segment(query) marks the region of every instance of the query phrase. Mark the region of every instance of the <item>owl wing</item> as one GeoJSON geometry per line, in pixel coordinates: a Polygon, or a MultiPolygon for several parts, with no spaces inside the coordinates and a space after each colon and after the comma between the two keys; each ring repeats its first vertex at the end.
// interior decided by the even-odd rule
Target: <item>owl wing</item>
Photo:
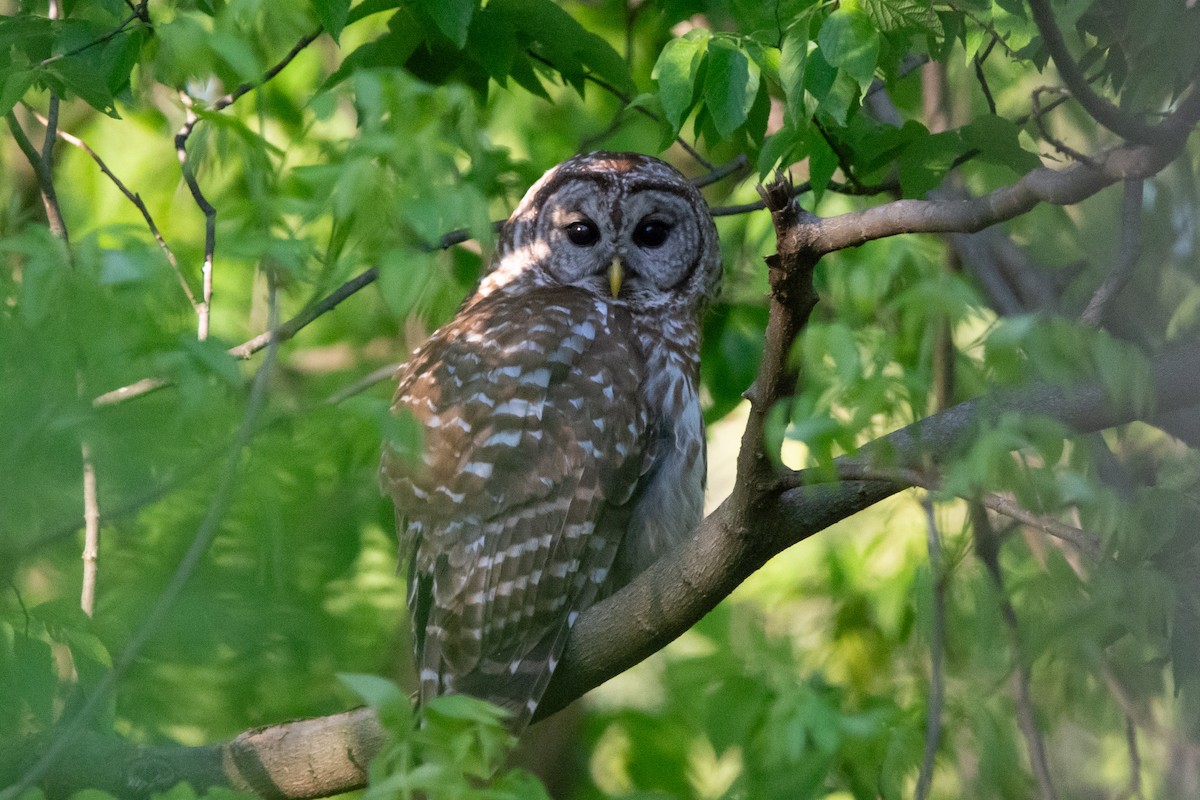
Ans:
{"type": "Polygon", "coordinates": [[[543,289],[514,298],[495,296],[467,308],[429,341],[403,369],[394,407],[409,412],[426,434],[418,455],[385,450],[381,478],[395,500],[403,547],[409,558],[409,606],[415,628],[422,701],[449,690],[481,696],[513,711],[516,729],[526,724],[549,681],[576,615],[591,604],[607,577],[625,529],[628,503],[644,467],[647,414],[639,399],[645,371],[625,312],[574,290],[543,289]]]}

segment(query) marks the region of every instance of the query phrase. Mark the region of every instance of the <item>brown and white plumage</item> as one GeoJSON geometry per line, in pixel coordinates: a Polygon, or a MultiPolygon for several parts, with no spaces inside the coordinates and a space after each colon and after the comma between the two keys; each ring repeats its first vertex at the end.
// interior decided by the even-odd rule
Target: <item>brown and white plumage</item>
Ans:
{"type": "Polygon", "coordinates": [[[527,724],[549,681],[576,616],[599,598],[618,589],[694,527],[701,515],[704,474],[704,432],[698,397],[699,312],[718,287],[721,269],[716,231],[702,198],[678,172],[659,160],[635,154],[594,153],[569,160],[548,172],[526,195],[504,227],[492,267],[452,321],[435,333],[401,370],[393,409],[411,414],[425,432],[419,455],[384,451],[381,482],[395,501],[402,554],[409,564],[409,597],[423,701],[442,693],[463,691],[511,709],[516,730],[527,724]]]}

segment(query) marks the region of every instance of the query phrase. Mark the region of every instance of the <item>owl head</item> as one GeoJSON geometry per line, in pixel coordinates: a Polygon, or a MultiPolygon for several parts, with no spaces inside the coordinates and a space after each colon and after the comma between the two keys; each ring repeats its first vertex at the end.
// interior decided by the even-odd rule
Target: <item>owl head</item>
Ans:
{"type": "Polygon", "coordinates": [[[569,159],[548,171],[530,188],[501,230],[496,258],[476,293],[481,297],[496,291],[510,292],[545,286],[572,286],[625,305],[635,312],[653,310],[669,305],[698,309],[717,294],[722,273],[717,231],[705,201],[695,187],[675,169],[659,159],[635,153],[594,152],[569,159]]]}

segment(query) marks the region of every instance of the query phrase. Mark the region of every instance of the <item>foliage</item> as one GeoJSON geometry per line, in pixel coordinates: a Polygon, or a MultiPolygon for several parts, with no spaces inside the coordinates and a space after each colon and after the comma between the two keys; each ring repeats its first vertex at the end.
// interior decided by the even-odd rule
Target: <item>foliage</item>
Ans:
{"type": "Polygon", "coordinates": [[[376,710],[390,738],[370,765],[370,786],[363,796],[369,800],[410,800],[416,798],[470,800],[507,800],[547,798],[544,789],[532,775],[516,769],[502,770],[515,747],[518,740],[504,727],[505,714],[493,705],[465,696],[438,697],[414,713],[410,698],[394,683],[372,675],[341,676],[344,683],[376,710]]]}
{"type": "MultiPolygon", "coordinates": [[[[230,468],[237,483],[214,544],[89,725],[144,743],[220,742],[250,727],[343,710],[362,698],[379,709],[391,739],[372,769],[367,797],[542,797],[546,791],[524,772],[502,769],[512,744],[492,711],[458,697],[431,706],[421,727],[395,684],[337,674],[374,673],[409,679],[402,580],[395,575],[392,511],[375,490],[379,441],[419,435],[388,413],[389,386],[355,383],[394,362],[450,315],[483,270],[495,228],[541,171],[584,148],[659,152],[697,178],[742,156],[749,167],[705,188],[714,208],[755,201],[754,178],[789,168],[804,185],[803,207],[827,217],[908,197],[979,195],[1117,142],[1072,100],[1042,94],[1040,120],[1030,93],[1058,80],[1029,6],[1016,0],[671,1],[477,0],[175,0],[5,3],[0,21],[0,111],[8,119],[0,172],[0,660],[0,741],[5,747],[72,719],[150,617],[230,468]],[[259,365],[227,350],[264,332],[273,302],[288,320],[373,266],[379,279],[281,344],[249,447],[230,455],[259,365]],[[70,240],[52,235],[20,132],[38,149],[52,107],[60,130],[81,138],[143,202],[172,252],[160,248],[141,213],[86,153],[60,138],[49,165],[70,240]],[[78,608],[84,447],[98,476],[101,535],[95,616],[78,608]],[[205,218],[187,175],[215,210],[211,336],[198,340],[196,306],[204,304],[205,218]],[[116,403],[106,393],[152,375],[168,386],[116,403]],[[947,83],[941,98],[922,81],[936,71],[947,83]]],[[[1066,209],[1044,206],[974,240],[990,257],[951,236],[897,236],[826,256],[816,270],[821,303],[792,356],[801,380],[767,432],[789,464],[833,471],[833,458],[936,411],[940,387],[953,402],[1041,379],[1066,388],[1095,379],[1113,396],[1147,410],[1143,421],[1083,437],[1033,414],[998,416],[965,440],[933,483],[941,564],[926,551],[927,522],[909,497],[888,502],[779,557],[674,647],[602,690],[573,739],[575,756],[544,777],[574,779],[568,797],[910,797],[919,778],[934,680],[946,682],[931,796],[1028,797],[1036,788],[1020,713],[1032,711],[1063,796],[1179,793],[1200,736],[1200,603],[1197,598],[1200,438],[1189,419],[1155,417],[1148,358],[1170,347],[1195,344],[1200,305],[1194,145],[1140,190],[1141,257],[1101,328],[1077,320],[1118,260],[1124,234],[1119,190],[1066,209]],[[1104,557],[1094,564],[1036,530],[994,518],[996,545],[960,499],[1003,493],[1034,513],[1095,534],[1104,557]],[[1002,293],[986,271],[989,257],[1008,278],[1002,293]],[[938,640],[946,660],[940,676],[929,664],[938,640]],[[1017,688],[1028,674],[1032,710],[1017,688]]],[[[1200,74],[1200,11],[1182,3],[1070,0],[1052,10],[1091,86],[1129,116],[1154,124],[1200,74]]],[[[702,372],[715,495],[728,488],[741,397],[756,375],[767,317],[765,256],[776,246],[766,213],[720,215],[727,291],[706,319],[702,372]]],[[[19,778],[17,763],[0,755],[0,786],[19,778]]]]}

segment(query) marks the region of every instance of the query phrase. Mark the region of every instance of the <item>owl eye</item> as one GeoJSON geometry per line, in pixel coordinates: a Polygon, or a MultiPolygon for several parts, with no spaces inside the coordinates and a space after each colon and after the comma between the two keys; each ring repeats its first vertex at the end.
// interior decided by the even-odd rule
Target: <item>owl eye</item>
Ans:
{"type": "Polygon", "coordinates": [[[588,247],[596,243],[599,238],[599,231],[596,225],[592,222],[588,220],[581,220],[568,224],[565,228],[565,232],[569,240],[577,246],[584,247],[588,247]]]}
{"type": "Polygon", "coordinates": [[[649,248],[656,248],[664,244],[672,228],[664,221],[649,219],[639,223],[632,235],[633,242],[640,247],[649,248]]]}

